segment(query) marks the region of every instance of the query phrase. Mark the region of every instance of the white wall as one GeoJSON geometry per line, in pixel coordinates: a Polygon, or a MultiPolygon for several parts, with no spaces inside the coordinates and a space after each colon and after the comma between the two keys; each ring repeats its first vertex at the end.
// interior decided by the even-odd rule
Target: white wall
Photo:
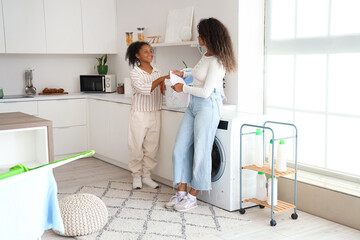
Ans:
{"type": "MultiPolygon", "coordinates": [[[[97,63],[96,59],[94,58],[100,55],[59,55],[31,54],[0,54],[0,89],[2,86],[5,95],[25,94],[25,84],[24,71],[29,68],[35,68],[34,75],[33,85],[37,88],[37,92],[41,92],[45,88],[62,88],[69,92],[80,92],[79,75],[84,74],[96,74],[94,67],[97,63]]],[[[114,72],[114,61],[109,58],[109,73],[114,72]]]]}
{"type": "MultiPolygon", "coordinates": [[[[226,0],[222,1],[216,0],[189,0],[177,1],[161,0],[151,1],[151,3],[147,0],[127,1],[125,6],[123,0],[118,0],[117,4],[118,10],[118,25],[119,53],[117,57],[117,63],[118,69],[117,74],[119,82],[123,82],[123,78],[128,76],[129,68],[124,59],[126,51],[125,32],[133,31],[135,36],[137,32],[136,27],[145,27],[145,36],[162,35],[161,41],[164,41],[166,26],[167,15],[169,10],[194,6],[193,34],[192,39],[197,41],[197,36],[196,27],[200,19],[205,18],[214,17],[220,20],[229,30],[233,43],[236,54],[237,56],[238,26],[238,0],[226,0]]],[[[183,68],[182,59],[190,66],[194,66],[201,57],[196,48],[184,47],[166,47],[166,48],[156,48],[156,62],[153,64],[164,73],[170,70],[183,68]]],[[[228,99],[228,103],[237,104],[237,91],[238,87],[237,74],[233,73],[226,76],[226,84],[225,93],[228,99]]]]}

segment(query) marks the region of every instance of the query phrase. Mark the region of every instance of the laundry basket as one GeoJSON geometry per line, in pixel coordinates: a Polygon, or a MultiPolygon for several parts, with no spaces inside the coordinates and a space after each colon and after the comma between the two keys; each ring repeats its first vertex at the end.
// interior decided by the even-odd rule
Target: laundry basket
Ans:
{"type": "Polygon", "coordinates": [[[171,81],[168,79],[166,79],[165,82],[166,89],[165,94],[165,102],[167,107],[176,108],[187,108],[188,104],[189,106],[190,98],[190,94],[184,93],[179,93],[182,94],[186,94],[186,96],[185,101],[181,101],[176,95],[177,94],[179,94],[171,88],[171,81]]]}

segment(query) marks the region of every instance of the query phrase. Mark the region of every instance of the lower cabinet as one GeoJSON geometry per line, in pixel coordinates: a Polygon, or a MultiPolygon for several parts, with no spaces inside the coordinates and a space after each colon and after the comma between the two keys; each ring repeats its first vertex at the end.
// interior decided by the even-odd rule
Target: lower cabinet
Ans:
{"type": "Polygon", "coordinates": [[[128,149],[127,145],[129,117],[130,113],[131,105],[127,104],[110,102],[101,100],[89,99],[89,132],[90,148],[96,151],[96,156],[101,159],[122,167],[126,169],[129,159],[128,149]]]}
{"type": "Polygon", "coordinates": [[[8,102],[0,103],[0,113],[15,112],[22,112],[27,114],[36,116],[38,113],[38,108],[37,101],[30,101],[28,102],[8,102]]]}
{"type": "MultiPolygon", "coordinates": [[[[90,148],[96,151],[95,157],[126,169],[128,169],[129,156],[128,147],[128,128],[131,105],[127,104],[110,102],[101,100],[89,99],[89,134],[90,148]]],[[[161,122],[160,145],[157,157],[158,163],[152,173],[157,176],[168,181],[173,181],[173,174],[172,153],[178,129],[182,120],[184,113],[165,110],[162,110],[161,115],[161,122]]]]}
{"type": "Polygon", "coordinates": [[[162,110],[161,117],[161,125],[160,142],[159,151],[157,156],[158,164],[152,172],[153,174],[170,181],[174,180],[173,179],[173,173],[172,154],[177,133],[179,127],[183,117],[184,113],[165,110],[162,110]]]}
{"type": "Polygon", "coordinates": [[[54,155],[56,156],[69,154],[83,152],[91,150],[87,148],[87,130],[86,126],[71,126],[73,127],[55,128],[53,129],[54,147],[54,155]]]}
{"type": "Polygon", "coordinates": [[[39,117],[53,121],[54,154],[56,160],[60,159],[66,156],[72,155],[83,152],[88,151],[87,134],[87,124],[86,117],[87,113],[86,109],[87,103],[87,99],[66,99],[62,100],[38,101],[38,113],[39,117]]]}

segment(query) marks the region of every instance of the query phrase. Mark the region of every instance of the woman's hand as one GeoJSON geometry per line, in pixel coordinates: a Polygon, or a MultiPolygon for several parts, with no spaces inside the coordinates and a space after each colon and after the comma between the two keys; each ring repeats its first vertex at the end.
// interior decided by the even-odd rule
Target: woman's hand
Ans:
{"type": "Polygon", "coordinates": [[[183,85],[185,84],[179,83],[176,84],[171,86],[172,88],[173,89],[177,92],[183,92],[183,85]]]}
{"type": "Polygon", "coordinates": [[[180,77],[183,77],[184,73],[184,72],[176,70],[172,70],[171,72],[176,75],[180,77]]]}

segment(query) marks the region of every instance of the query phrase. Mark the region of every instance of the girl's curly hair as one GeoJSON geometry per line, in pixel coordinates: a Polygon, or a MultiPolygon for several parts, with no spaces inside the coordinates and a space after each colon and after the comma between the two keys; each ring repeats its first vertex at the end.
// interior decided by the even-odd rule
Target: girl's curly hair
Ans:
{"type": "Polygon", "coordinates": [[[128,61],[129,65],[133,67],[139,64],[139,61],[137,57],[136,56],[139,52],[142,47],[142,46],[147,45],[151,47],[149,43],[145,42],[141,42],[137,41],[135,42],[134,42],[130,45],[129,46],[126,52],[125,60],[128,61]]]}
{"type": "Polygon", "coordinates": [[[237,65],[233,50],[231,39],[228,31],[226,27],[218,20],[214,18],[209,18],[207,19],[202,19],[197,26],[198,33],[201,38],[205,41],[207,47],[219,60],[225,68],[227,72],[232,72],[237,69],[237,65]]]}

